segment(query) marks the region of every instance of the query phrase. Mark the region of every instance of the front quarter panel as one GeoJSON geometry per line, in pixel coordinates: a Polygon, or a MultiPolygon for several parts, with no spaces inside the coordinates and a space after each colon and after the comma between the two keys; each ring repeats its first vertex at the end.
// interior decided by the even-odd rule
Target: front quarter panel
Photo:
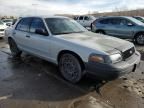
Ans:
{"type": "Polygon", "coordinates": [[[58,63],[57,60],[57,58],[60,52],[64,50],[72,51],[73,52],[80,56],[83,61],[84,62],[88,62],[88,58],[90,54],[94,53],[104,55],[104,53],[100,51],[85,47],[71,42],[61,39],[60,39],[55,36],[54,35],[51,39],[51,57],[56,64],[58,63]]]}

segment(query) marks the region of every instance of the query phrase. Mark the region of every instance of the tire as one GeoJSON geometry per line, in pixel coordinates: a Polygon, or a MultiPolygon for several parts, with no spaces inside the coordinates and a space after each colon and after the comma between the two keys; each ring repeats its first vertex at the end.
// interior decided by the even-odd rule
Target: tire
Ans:
{"type": "Polygon", "coordinates": [[[92,32],[93,29],[92,24],[92,22],[90,26],[92,32]]]}
{"type": "Polygon", "coordinates": [[[72,83],[76,83],[80,81],[82,77],[82,69],[81,65],[79,61],[74,55],[67,53],[63,54],[60,58],[59,63],[59,69],[63,77],[67,80],[72,83]]]}
{"type": "Polygon", "coordinates": [[[139,33],[135,36],[135,40],[136,44],[140,45],[144,45],[144,33],[139,33]]]}
{"type": "Polygon", "coordinates": [[[19,50],[14,40],[13,39],[9,39],[8,41],[10,48],[12,56],[16,58],[21,56],[22,51],[19,50]]]}
{"type": "Polygon", "coordinates": [[[97,32],[95,33],[104,34],[106,33],[102,30],[98,30],[99,31],[95,31],[97,32]]]}

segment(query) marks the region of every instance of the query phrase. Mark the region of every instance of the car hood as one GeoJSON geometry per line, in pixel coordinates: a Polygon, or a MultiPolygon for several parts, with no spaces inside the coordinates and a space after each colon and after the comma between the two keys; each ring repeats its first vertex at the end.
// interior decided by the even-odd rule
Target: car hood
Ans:
{"type": "Polygon", "coordinates": [[[123,52],[124,51],[134,46],[133,44],[127,41],[120,39],[105,35],[98,34],[90,32],[85,32],[81,33],[76,33],[68,34],[58,35],[55,37],[71,42],[77,44],[93,49],[105,51],[108,51],[116,49],[123,52]]]}

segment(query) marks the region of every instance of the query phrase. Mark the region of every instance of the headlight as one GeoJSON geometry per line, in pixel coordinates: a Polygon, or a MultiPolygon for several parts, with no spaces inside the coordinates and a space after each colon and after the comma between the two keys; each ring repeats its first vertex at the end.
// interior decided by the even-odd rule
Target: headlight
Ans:
{"type": "Polygon", "coordinates": [[[105,61],[103,57],[99,55],[90,55],[89,60],[90,61],[95,62],[104,63],[105,61]]]}
{"type": "Polygon", "coordinates": [[[122,61],[122,57],[121,54],[112,54],[114,55],[110,55],[110,60],[111,58],[112,63],[116,63],[122,61]]]}

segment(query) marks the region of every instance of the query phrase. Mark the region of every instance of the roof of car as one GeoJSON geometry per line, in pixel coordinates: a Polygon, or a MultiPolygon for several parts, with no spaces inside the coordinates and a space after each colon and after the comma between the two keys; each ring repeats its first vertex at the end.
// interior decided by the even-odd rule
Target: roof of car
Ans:
{"type": "Polygon", "coordinates": [[[130,20],[140,25],[142,25],[144,24],[140,21],[132,17],[128,16],[105,16],[107,17],[102,17],[97,20],[101,20],[109,18],[125,18],[130,20]]]}
{"type": "Polygon", "coordinates": [[[131,20],[135,20],[136,19],[130,16],[105,16],[107,17],[103,17],[97,18],[101,20],[101,19],[114,18],[126,18],[131,20]]]}
{"type": "Polygon", "coordinates": [[[51,16],[46,16],[42,15],[44,16],[40,15],[35,16],[37,15],[33,16],[24,16],[20,18],[32,17],[36,17],[45,18],[67,18],[69,17],[61,16],[53,16],[55,15],[51,16]]]}
{"type": "Polygon", "coordinates": [[[99,17],[102,18],[133,18],[129,16],[106,16],[104,17],[99,17]]]}

